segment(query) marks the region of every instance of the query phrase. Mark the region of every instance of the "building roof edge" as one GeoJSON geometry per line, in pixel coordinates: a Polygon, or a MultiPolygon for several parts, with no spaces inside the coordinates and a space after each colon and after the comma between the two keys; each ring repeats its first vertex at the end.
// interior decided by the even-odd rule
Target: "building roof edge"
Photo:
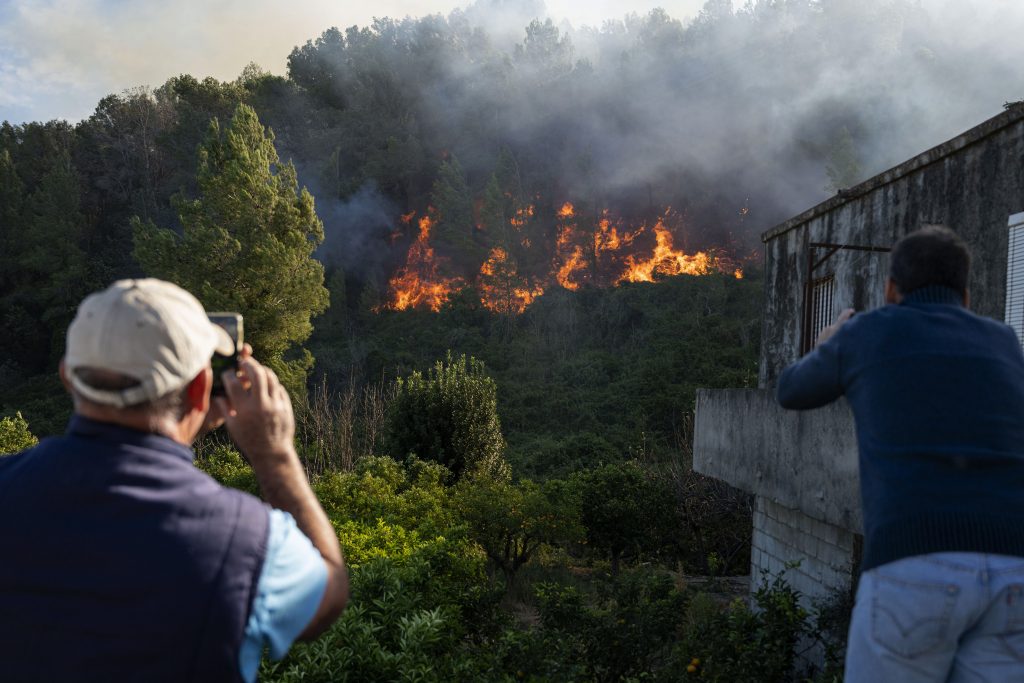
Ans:
{"type": "Polygon", "coordinates": [[[865,195],[880,187],[889,184],[956,153],[986,138],[1007,127],[1024,119],[1024,103],[1017,103],[1008,107],[1006,111],[951,139],[863,182],[849,189],[840,190],[838,194],[763,233],[761,237],[761,242],[766,243],[818,217],[865,195]]]}

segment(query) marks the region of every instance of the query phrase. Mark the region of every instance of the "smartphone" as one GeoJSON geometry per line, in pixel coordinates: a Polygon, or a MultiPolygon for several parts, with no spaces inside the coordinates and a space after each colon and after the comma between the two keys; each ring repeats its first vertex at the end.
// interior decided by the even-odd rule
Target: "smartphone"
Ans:
{"type": "Polygon", "coordinates": [[[243,318],[241,314],[232,312],[213,312],[207,315],[211,322],[223,328],[233,340],[235,348],[234,353],[229,356],[215,352],[211,360],[213,372],[213,380],[212,395],[224,395],[225,392],[221,375],[227,369],[237,369],[240,352],[244,343],[243,332],[243,318]]]}

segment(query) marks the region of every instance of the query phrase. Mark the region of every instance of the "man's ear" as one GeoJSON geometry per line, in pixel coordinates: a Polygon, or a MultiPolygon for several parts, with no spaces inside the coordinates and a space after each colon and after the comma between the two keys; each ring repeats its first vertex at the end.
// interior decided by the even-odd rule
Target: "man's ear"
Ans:
{"type": "Polygon", "coordinates": [[[898,287],[892,278],[887,278],[885,290],[885,302],[888,304],[899,304],[902,300],[903,296],[898,287]]]}
{"type": "Polygon", "coordinates": [[[964,303],[964,308],[970,308],[970,291],[967,287],[964,291],[964,297],[963,295],[964,303]]]}
{"type": "Polygon", "coordinates": [[[63,385],[68,393],[72,395],[72,391],[70,383],[67,377],[67,371],[65,365],[64,359],[62,358],[59,363],[58,369],[59,375],[63,385]]]}
{"type": "Polygon", "coordinates": [[[186,393],[189,403],[189,408],[205,414],[209,410],[210,406],[212,383],[212,370],[208,365],[196,375],[187,386],[186,393]]]}

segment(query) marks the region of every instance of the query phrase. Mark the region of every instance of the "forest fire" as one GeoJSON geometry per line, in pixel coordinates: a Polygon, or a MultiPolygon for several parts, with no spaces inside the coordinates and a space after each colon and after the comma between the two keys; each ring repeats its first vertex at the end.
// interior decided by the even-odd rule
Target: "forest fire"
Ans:
{"type": "Polygon", "coordinates": [[[483,304],[492,310],[504,313],[522,313],[545,289],[539,285],[531,286],[519,276],[516,265],[509,257],[508,252],[500,247],[492,249],[487,259],[481,266],[478,286],[483,304]]]}
{"type": "Polygon", "coordinates": [[[565,259],[563,264],[558,270],[556,274],[556,281],[564,288],[571,291],[579,290],[580,284],[575,279],[576,273],[583,270],[586,265],[582,247],[576,245],[569,256],[565,259]]]}
{"type": "MultiPolygon", "coordinates": [[[[418,238],[409,248],[405,266],[399,269],[389,281],[391,300],[388,307],[398,310],[402,310],[412,307],[428,307],[432,310],[438,311],[451,294],[465,283],[459,278],[448,278],[439,273],[439,260],[429,243],[430,233],[434,223],[429,214],[429,209],[428,214],[421,217],[418,224],[419,230],[418,238]]],[[[402,216],[403,222],[409,224],[415,216],[414,212],[402,216]]]]}
{"type": "Polygon", "coordinates": [[[692,255],[673,249],[673,237],[660,218],[653,228],[656,239],[656,246],[653,254],[647,259],[638,258],[631,254],[626,257],[627,269],[616,282],[654,282],[655,275],[670,276],[685,274],[692,275],[707,275],[715,266],[714,260],[705,252],[697,252],[692,255]]]}
{"type": "MultiPolygon", "coordinates": [[[[431,208],[419,221],[419,235],[409,248],[406,262],[389,281],[389,308],[400,310],[412,307],[427,307],[437,311],[452,293],[472,281],[484,306],[499,313],[520,314],[552,285],[574,292],[584,286],[610,287],[629,282],[653,282],[663,277],[727,273],[738,279],[743,279],[742,259],[734,259],[713,251],[688,252],[675,246],[675,237],[682,229],[682,217],[668,208],[652,225],[627,226],[607,209],[601,211],[591,226],[573,203],[566,202],[553,210],[555,219],[554,244],[547,242],[552,252],[548,258],[535,251],[545,243],[543,229],[534,224],[541,219],[533,205],[521,205],[506,214],[507,234],[488,250],[487,256],[475,271],[461,268],[464,277],[446,276],[442,272],[455,272],[446,256],[438,255],[430,243],[431,231],[437,217],[431,208]],[[536,266],[550,263],[548,271],[536,266]],[[524,271],[522,263],[535,264],[524,271]]],[[[414,214],[401,217],[410,226],[414,214]]]]}

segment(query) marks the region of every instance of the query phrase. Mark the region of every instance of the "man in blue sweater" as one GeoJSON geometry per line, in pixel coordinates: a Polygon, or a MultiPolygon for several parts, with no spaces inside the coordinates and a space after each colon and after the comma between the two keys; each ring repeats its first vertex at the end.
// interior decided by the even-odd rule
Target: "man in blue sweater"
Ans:
{"type": "Polygon", "coordinates": [[[1024,357],[1019,340],[1008,325],[970,313],[967,287],[970,256],[965,244],[948,228],[928,227],[906,236],[893,247],[885,307],[855,316],[849,309],[821,334],[813,351],[784,371],[778,383],[778,400],[785,409],[814,409],[845,396],[853,410],[858,438],[864,534],[862,573],[849,633],[845,680],[849,683],[976,681],[1024,681],[1024,357]]]}

